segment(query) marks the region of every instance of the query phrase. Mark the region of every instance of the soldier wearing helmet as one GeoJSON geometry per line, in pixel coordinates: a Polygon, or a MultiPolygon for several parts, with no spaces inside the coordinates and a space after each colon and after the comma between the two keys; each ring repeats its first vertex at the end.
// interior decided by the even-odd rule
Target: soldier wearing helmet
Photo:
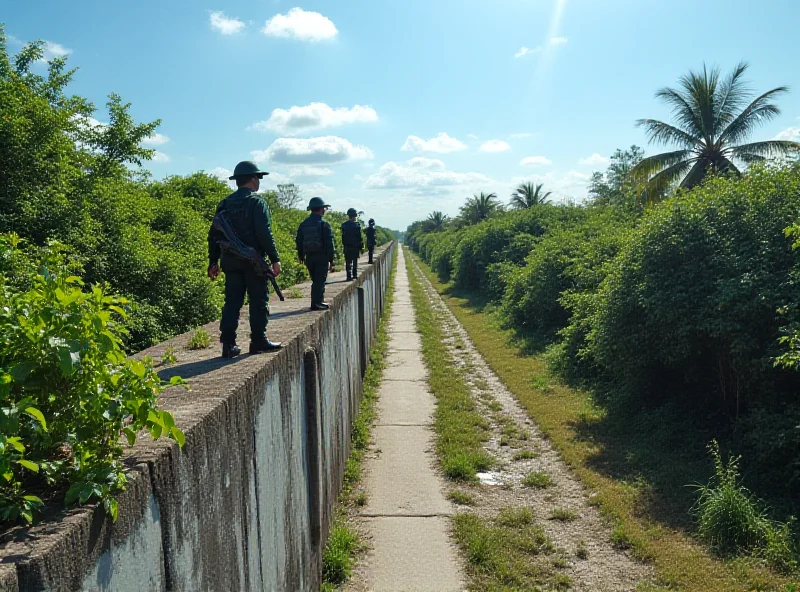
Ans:
{"type": "Polygon", "coordinates": [[[368,226],[365,232],[367,237],[367,244],[369,256],[368,264],[373,264],[373,255],[376,244],[376,232],[375,223],[374,219],[369,219],[368,226]]]}
{"type": "Polygon", "coordinates": [[[347,210],[348,220],[341,225],[342,241],[346,265],[346,279],[349,281],[357,279],[357,266],[358,258],[363,248],[363,240],[360,226],[356,220],[358,213],[353,207],[347,210]]]}
{"type": "Polygon", "coordinates": [[[305,264],[312,280],[311,299],[311,310],[326,310],[331,307],[324,301],[325,284],[328,272],[335,271],[334,264],[335,252],[333,232],[329,223],[322,218],[329,207],[321,197],[312,197],[307,208],[311,215],[299,225],[296,237],[296,247],[299,259],[305,264]]]}
{"type": "MultiPolygon", "coordinates": [[[[277,350],[282,344],[269,341],[266,336],[269,310],[269,298],[268,287],[263,275],[256,272],[251,265],[241,259],[222,254],[221,266],[225,274],[225,298],[220,325],[220,337],[223,358],[232,358],[240,355],[240,349],[236,343],[236,335],[240,311],[246,292],[249,297],[249,320],[251,332],[249,352],[253,354],[277,350]]],[[[277,277],[281,271],[281,264],[271,227],[270,211],[266,201],[256,194],[260,186],[260,180],[269,173],[260,170],[254,162],[244,161],[237,164],[230,179],[236,182],[237,190],[221,201],[217,208],[217,213],[224,212],[236,235],[243,243],[256,249],[261,256],[267,256],[272,264],[273,274],[277,277]]],[[[223,238],[213,226],[208,235],[209,268],[208,275],[213,281],[220,272],[219,263],[221,252],[218,242],[223,238]]]]}

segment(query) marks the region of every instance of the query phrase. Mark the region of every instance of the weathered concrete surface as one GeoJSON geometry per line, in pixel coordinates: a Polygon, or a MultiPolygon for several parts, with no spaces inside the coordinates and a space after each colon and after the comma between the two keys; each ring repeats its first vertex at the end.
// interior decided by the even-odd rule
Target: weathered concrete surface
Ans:
{"type": "MultiPolygon", "coordinates": [[[[321,555],[349,449],[351,424],[360,401],[365,351],[372,345],[384,304],[394,250],[393,246],[377,255],[375,265],[362,264],[362,276],[355,282],[343,282],[344,272],[331,275],[325,297],[333,306],[328,312],[309,312],[310,283],[299,286],[305,298],[271,303],[269,338],[284,341],[284,348],[276,353],[221,360],[219,343],[200,351],[187,350],[188,333],[140,353],[159,360],[167,347],[173,346],[179,362],[160,371],[163,379],[178,375],[188,379],[192,391],[174,388],[164,393],[163,402],[187,435],[182,451],[173,441],[141,438],[127,459],[133,471],[129,488],[119,497],[120,518],[113,525],[95,505],[57,514],[36,527],[15,529],[0,535],[0,590],[96,590],[101,591],[190,590],[318,590],[321,572],[321,555]]],[[[246,349],[248,330],[245,314],[238,331],[246,349]]],[[[204,327],[212,336],[218,333],[216,321],[204,327]]]]}
{"type": "Polygon", "coordinates": [[[370,575],[369,590],[376,592],[460,592],[467,589],[461,582],[462,577],[454,558],[449,539],[449,519],[436,517],[393,517],[368,519],[367,524],[375,542],[375,548],[368,558],[370,575]]]}
{"type": "Polygon", "coordinates": [[[433,433],[430,426],[435,408],[433,396],[428,392],[419,336],[415,331],[407,274],[400,251],[395,286],[394,302],[389,325],[390,349],[379,395],[379,418],[374,430],[374,444],[379,453],[367,461],[365,483],[368,502],[359,514],[371,541],[371,548],[360,571],[363,579],[356,587],[377,592],[457,592],[465,589],[457,553],[449,538],[449,519],[455,508],[444,497],[441,480],[435,469],[433,450],[433,433]]]}

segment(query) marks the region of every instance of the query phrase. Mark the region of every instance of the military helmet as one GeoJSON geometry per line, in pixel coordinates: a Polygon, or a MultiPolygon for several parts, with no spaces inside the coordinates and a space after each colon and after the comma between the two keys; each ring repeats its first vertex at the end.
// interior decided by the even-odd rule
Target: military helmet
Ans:
{"type": "Polygon", "coordinates": [[[357,211],[353,208],[349,208],[347,211],[347,215],[350,217],[354,217],[358,215],[357,211]]]}
{"type": "Polygon", "coordinates": [[[326,207],[330,207],[330,205],[325,203],[323,199],[319,197],[312,197],[309,202],[307,209],[309,211],[326,207]]]}
{"type": "Polygon", "coordinates": [[[252,161],[242,161],[237,164],[233,172],[233,175],[228,179],[233,180],[241,176],[260,175],[268,175],[269,173],[265,171],[261,171],[256,163],[252,161]]]}
{"type": "Polygon", "coordinates": [[[370,218],[368,223],[370,226],[374,226],[375,224],[375,223],[374,219],[370,218]]]}

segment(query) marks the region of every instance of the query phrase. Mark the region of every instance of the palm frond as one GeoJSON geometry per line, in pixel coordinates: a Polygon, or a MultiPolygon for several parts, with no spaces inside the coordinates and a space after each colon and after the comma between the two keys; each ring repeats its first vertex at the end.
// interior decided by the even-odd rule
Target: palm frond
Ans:
{"type": "Polygon", "coordinates": [[[720,142],[726,144],[736,144],[745,139],[757,125],[770,120],[780,114],[780,110],[775,104],[768,102],[775,96],[788,92],[788,87],[783,86],[768,91],[755,99],[728,125],[719,137],[720,142]]]}
{"type": "Polygon", "coordinates": [[[662,198],[668,189],[674,185],[677,181],[693,164],[697,165],[697,160],[693,158],[679,162],[662,170],[651,178],[643,185],[641,193],[647,203],[649,204],[662,198]]]}
{"type": "Polygon", "coordinates": [[[772,140],[770,141],[757,142],[740,145],[732,148],[730,152],[732,156],[744,160],[741,155],[746,154],[756,155],[767,158],[778,156],[786,156],[795,153],[800,155],[800,143],[789,141],[772,140]]]}
{"type": "Polygon", "coordinates": [[[658,120],[650,119],[641,119],[636,121],[636,127],[645,127],[645,133],[647,134],[649,142],[653,143],[664,144],[675,143],[690,148],[696,145],[700,139],[676,127],[658,120]]]}
{"type": "Polygon", "coordinates": [[[701,135],[703,130],[702,123],[699,113],[696,113],[690,96],[686,96],[676,90],[669,88],[663,88],[656,92],[656,98],[660,99],[666,103],[672,106],[672,113],[676,120],[680,129],[690,135],[701,135]]]}
{"type": "Polygon", "coordinates": [[[680,150],[656,155],[648,157],[642,160],[629,171],[628,175],[636,182],[640,183],[649,179],[654,175],[667,168],[689,159],[691,155],[691,150],[680,150]]]}
{"type": "Polygon", "coordinates": [[[707,144],[713,143],[715,127],[714,106],[720,74],[719,68],[712,68],[710,72],[704,63],[702,73],[692,71],[687,75],[682,76],[679,81],[685,93],[690,99],[690,103],[696,116],[699,120],[700,128],[696,131],[705,139],[707,144]]]}
{"type": "Polygon", "coordinates": [[[697,160],[678,186],[685,189],[690,189],[700,184],[706,177],[708,173],[707,163],[700,160],[697,160]]]}
{"type": "Polygon", "coordinates": [[[715,119],[717,126],[715,130],[715,135],[719,135],[724,127],[734,120],[750,92],[747,84],[742,77],[750,65],[743,61],[738,64],[734,70],[722,83],[719,92],[719,96],[715,104],[715,119]]]}

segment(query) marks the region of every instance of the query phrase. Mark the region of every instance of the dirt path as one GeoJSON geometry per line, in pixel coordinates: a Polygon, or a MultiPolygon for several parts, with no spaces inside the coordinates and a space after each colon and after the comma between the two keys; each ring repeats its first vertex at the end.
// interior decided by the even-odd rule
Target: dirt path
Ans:
{"type": "Polygon", "coordinates": [[[638,583],[649,580],[652,576],[652,570],[631,558],[626,552],[613,547],[610,536],[612,528],[603,521],[578,479],[572,475],[564,462],[476,350],[465,331],[430,283],[415,265],[415,272],[425,289],[431,306],[436,310],[453,360],[458,367],[464,369],[474,398],[482,414],[490,420],[492,432],[485,449],[498,461],[495,471],[479,475],[482,483],[468,489],[479,502],[469,510],[483,517],[494,518],[502,507],[527,507],[532,510],[535,521],[541,525],[561,553],[563,560],[560,569],[571,578],[571,590],[598,592],[635,590],[638,583]],[[524,485],[522,480],[534,470],[551,477],[552,487],[536,488],[524,485]]]}

